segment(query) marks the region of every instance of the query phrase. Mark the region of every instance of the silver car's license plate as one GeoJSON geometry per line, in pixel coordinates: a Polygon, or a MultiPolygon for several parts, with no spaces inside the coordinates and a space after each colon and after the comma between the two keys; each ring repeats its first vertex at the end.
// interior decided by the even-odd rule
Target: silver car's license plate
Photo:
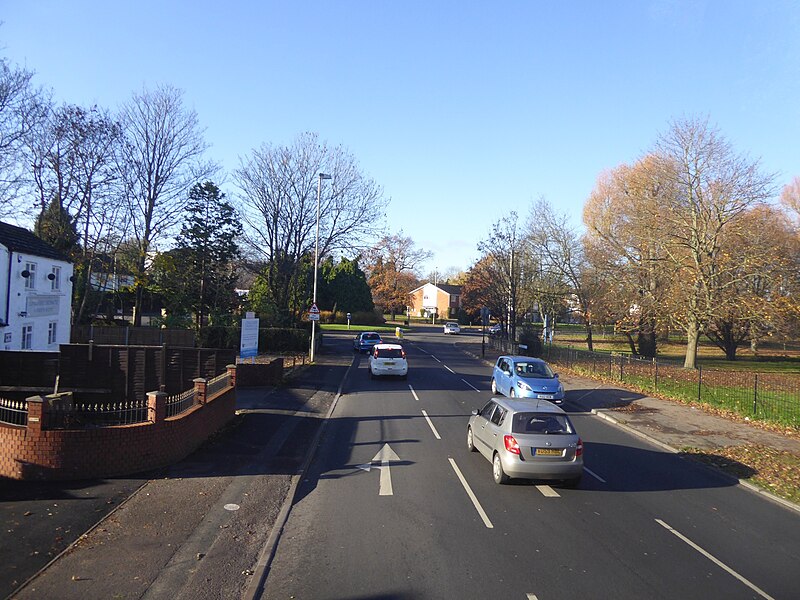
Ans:
{"type": "Polygon", "coordinates": [[[560,457],[564,454],[562,449],[542,448],[532,448],[532,454],[535,456],[555,456],[560,457]]]}
{"type": "Polygon", "coordinates": [[[550,394],[538,394],[537,397],[539,399],[543,399],[550,400],[554,399],[554,395],[550,394]]]}

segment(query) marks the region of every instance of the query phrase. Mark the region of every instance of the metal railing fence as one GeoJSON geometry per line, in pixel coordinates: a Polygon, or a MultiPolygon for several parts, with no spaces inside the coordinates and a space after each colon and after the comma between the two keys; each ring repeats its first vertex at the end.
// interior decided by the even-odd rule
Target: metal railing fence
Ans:
{"type": "Polygon", "coordinates": [[[5,398],[0,398],[0,423],[22,426],[26,426],[28,413],[27,406],[27,401],[23,400],[13,400],[5,398]]]}
{"type": "Polygon", "coordinates": [[[149,421],[147,398],[129,401],[110,403],[84,403],[76,400],[71,403],[53,403],[44,415],[43,428],[50,429],[68,429],[102,427],[120,425],[127,425],[149,421]]]}
{"type": "Polygon", "coordinates": [[[181,393],[168,396],[165,403],[165,415],[169,418],[177,415],[187,410],[195,405],[196,401],[196,396],[195,389],[194,387],[181,393]]]}
{"type": "Polygon", "coordinates": [[[633,385],[644,391],[663,395],[685,401],[694,401],[716,407],[726,409],[747,417],[774,422],[795,427],[800,426],[800,376],[792,374],[762,373],[703,368],[687,369],[681,365],[653,359],[644,359],[627,355],[607,354],[547,345],[542,358],[554,364],[593,376],[614,380],[633,385]]]}
{"type": "Polygon", "coordinates": [[[230,378],[228,372],[224,372],[208,381],[206,391],[206,397],[211,398],[215,396],[223,390],[230,386],[230,378]]]}

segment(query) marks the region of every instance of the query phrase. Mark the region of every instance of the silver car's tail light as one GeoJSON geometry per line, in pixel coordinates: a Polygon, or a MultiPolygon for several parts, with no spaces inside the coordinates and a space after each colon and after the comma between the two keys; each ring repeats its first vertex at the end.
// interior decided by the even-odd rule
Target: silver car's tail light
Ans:
{"type": "Polygon", "coordinates": [[[508,452],[519,455],[521,454],[519,445],[516,439],[511,435],[504,435],[504,442],[505,448],[508,452]]]}

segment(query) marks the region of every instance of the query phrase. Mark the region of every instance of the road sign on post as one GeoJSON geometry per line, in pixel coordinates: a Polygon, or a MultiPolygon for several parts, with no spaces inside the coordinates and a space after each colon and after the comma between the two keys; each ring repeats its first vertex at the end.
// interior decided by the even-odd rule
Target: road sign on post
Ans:
{"type": "Polygon", "coordinates": [[[313,303],[309,310],[308,319],[312,321],[319,321],[320,317],[320,312],[316,304],[315,303],[313,303]]]}
{"type": "Polygon", "coordinates": [[[349,311],[346,316],[347,316],[347,320],[348,330],[350,329],[351,315],[351,314],[349,311]]]}

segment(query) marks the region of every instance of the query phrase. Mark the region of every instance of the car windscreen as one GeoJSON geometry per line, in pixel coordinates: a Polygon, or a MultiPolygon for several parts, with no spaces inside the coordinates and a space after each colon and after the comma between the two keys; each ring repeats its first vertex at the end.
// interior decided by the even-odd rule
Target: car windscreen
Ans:
{"type": "Polygon", "coordinates": [[[525,378],[554,378],[554,373],[546,363],[540,362],[517,362],[514,366],[515,371],[518,376],[525,378]]]}
{"type": "Polygon", "coordinates": [[[380,358],[397,358],[395,359],[403,358],[402,350],[398,348],[379,348],[377,351],[377,357],[380,358]]]}
{"type": "Polygon", "coordinates": [[[523,434],[568,434],[575,433],[566,415],[549,413],[540,413],[523,412],[514,414],[512,424],[512,432],[523,434]]]}

